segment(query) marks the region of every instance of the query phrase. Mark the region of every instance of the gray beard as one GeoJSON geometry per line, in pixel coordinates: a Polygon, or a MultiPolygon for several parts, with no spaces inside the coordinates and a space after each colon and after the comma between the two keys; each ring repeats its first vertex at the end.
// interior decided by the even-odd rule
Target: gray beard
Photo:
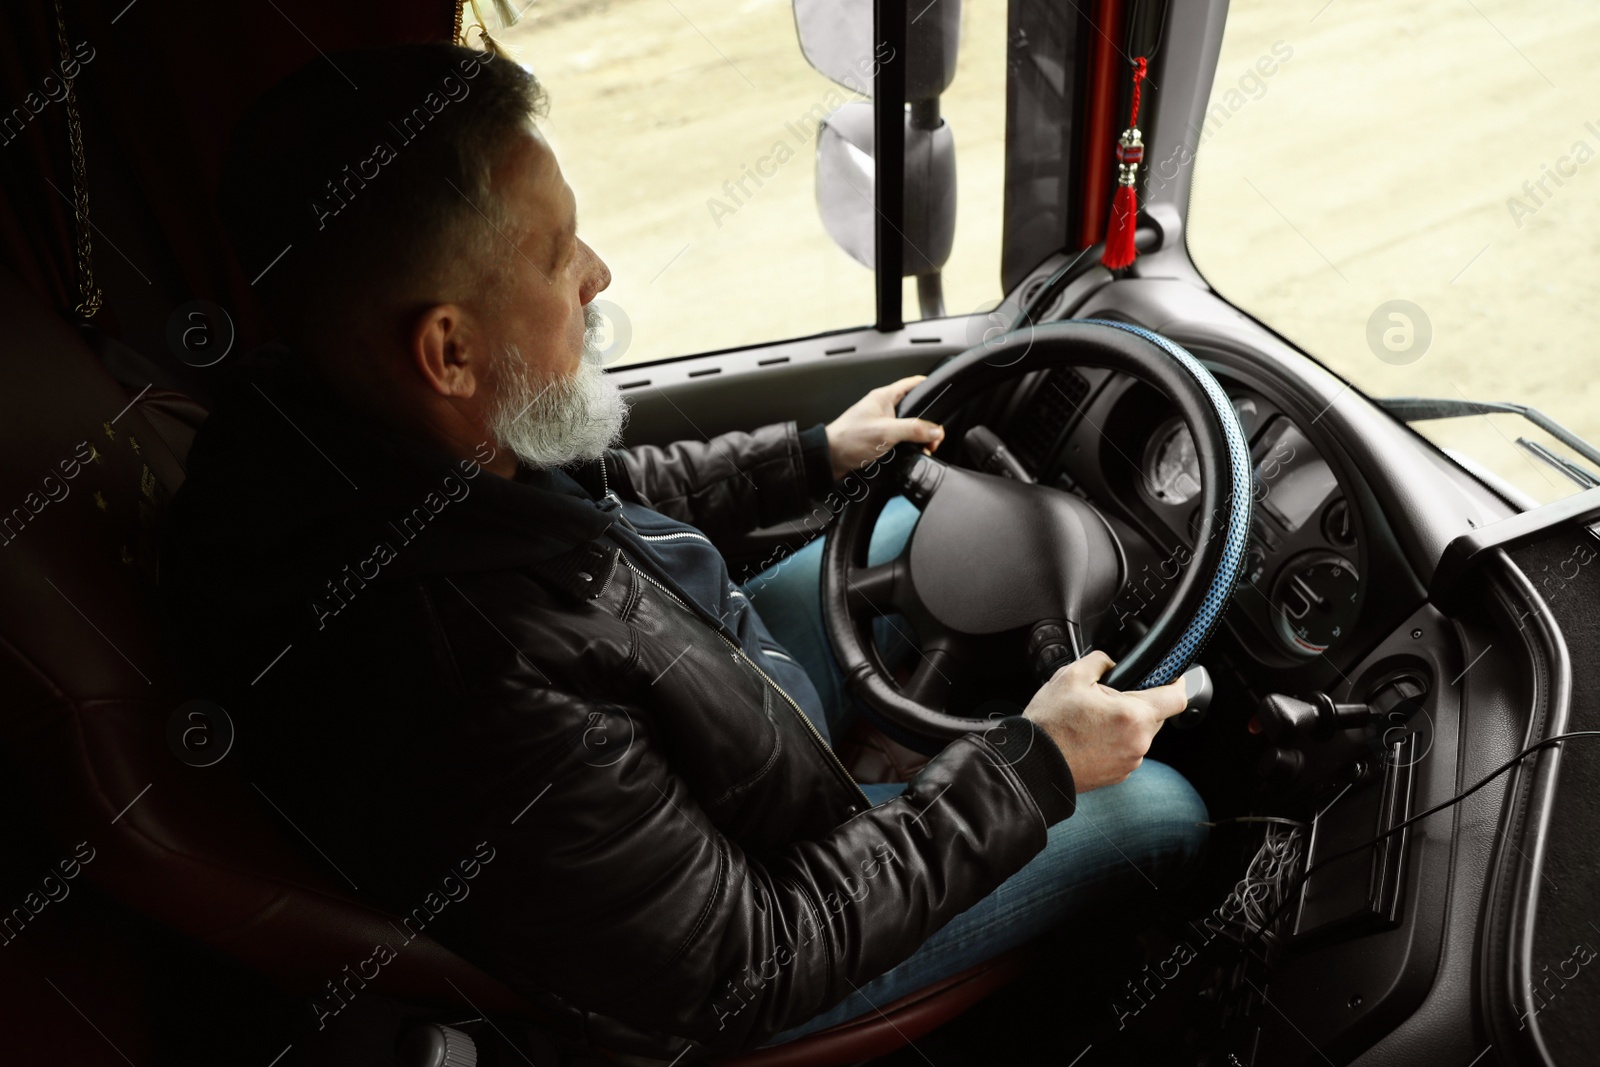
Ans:
{"type": "Polygon", "coordinates": [[[587,327],[582,364],[574,374],[548,381],[536,390],[529,382],[519,348],[509,343],[495,353],[491,371],[498,392],[490,415],[490,429],[498,445],[511,451],[522,463],[533,469],[547,469],[599,458],[607,448],[619,443],[631,409],[602,368],[600,351],[595,342],[597,329],[604,323],[591,305],[585,309],[587,327]]]}

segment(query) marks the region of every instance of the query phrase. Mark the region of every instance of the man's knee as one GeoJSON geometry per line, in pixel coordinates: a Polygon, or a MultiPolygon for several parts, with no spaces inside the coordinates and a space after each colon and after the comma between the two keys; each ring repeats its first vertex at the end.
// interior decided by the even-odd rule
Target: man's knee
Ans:
{"type": "Polygon", "coordinates": [[[899,555],[904,548],[921,514],[920,510],[904,495],[898,495],[887,501],[874,526],[870,554],[872,558],[892,559],[899,555]]]}
{"type": "Polygon", "coordinates": [[[1209,836],[1209,815],[1206,805],[1190,783],[1171,766],[1147,758],[1124,783],[1106,788],[1104,802],[1116,809],[1116,822],[1128,832],[1123,845],[1132,860],[1162,888],[1189,878],[1197,867],[1209,836]]]}

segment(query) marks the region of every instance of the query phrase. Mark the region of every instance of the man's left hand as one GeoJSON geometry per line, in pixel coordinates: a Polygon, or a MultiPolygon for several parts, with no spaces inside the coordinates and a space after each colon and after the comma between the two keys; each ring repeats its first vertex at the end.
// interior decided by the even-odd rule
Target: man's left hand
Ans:
{"type": "Polygon", "coordinates": [[[926,375],[914,375],[873,390],[826,426],[834,480],[839,480],[852,471],[882,456],[897,443],[908,440],[927,444],[930,455],[944,438],[944,428],[928,420],[896,417],[895,407],[905,395],[925,379],[926,375]]]}

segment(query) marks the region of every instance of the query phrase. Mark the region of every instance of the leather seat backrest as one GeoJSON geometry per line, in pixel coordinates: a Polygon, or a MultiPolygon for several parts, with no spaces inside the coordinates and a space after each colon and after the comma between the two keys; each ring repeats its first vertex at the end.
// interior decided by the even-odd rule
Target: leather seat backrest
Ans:
{"type": "Polygon", "coordinates": [[[48,311],[10,276],[0,271],[0,319],[7,332],[0,364],[0,731],[8,761],[37,798],[64,859],[82,842],[94,851],[83,875],[132,908],[274,976],[295,993],[320,993],[387,943],[397,954],[369,985],[398,998],[460,1004],[463,996],[487,1010],[525,1007],[508,989],[424,935],[405,941],[398,919],[364,903],[318,864],[246,780],[236,755],[204,768],[181,761],[167,742],[167,723],[184,696],[158,636],[155,603],[160,526],[165,506],[184,478],[183,459],[199,407],[177,393],[123,391],[73,328],[48,311]]]}

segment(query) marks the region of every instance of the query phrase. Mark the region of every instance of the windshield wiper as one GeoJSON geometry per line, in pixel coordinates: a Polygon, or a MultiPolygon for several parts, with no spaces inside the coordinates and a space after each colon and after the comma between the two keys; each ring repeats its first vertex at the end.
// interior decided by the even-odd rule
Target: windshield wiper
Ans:
{"type": "MultiPolygon", "coordinates": [[[[1442,398],[1407,397],[1377,398],[1376,404],[1404,423],[1437,419],[1504,413],[1519,415],[1594,464],[1600,465],[1600,450],[1547,415],[1529,406],[1506,402],[1442,398]]],[[[1526,438],[1518,438],[1517,444],[1585,489],[1600,485],[1600,477],[1583,467],[1526,438]]]]}
{"type": "Polygon", "coordinates": [[[1515,443],[1535,457],[1557,470],[1583,489],[1593,488],[1600,484],[1600,478],[1586,468],[1561,456],[1544,445],[1519,435],[1515,443]]]}

